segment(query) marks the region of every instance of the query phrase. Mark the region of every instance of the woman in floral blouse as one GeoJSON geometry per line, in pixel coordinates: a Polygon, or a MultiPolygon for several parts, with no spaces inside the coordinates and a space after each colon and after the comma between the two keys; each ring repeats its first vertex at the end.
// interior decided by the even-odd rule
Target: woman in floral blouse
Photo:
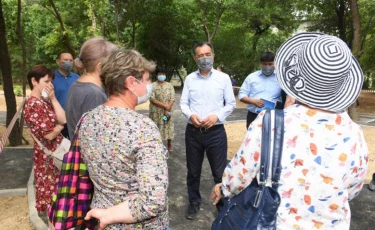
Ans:
{"type": "Polygon", "coordinates": [[[167,140],[168,151],[171,152],[173,151],[172,141],[174,137],[174,123],[173,106],[175,99],[175,91],[173,85],[170,83],[165,81],[166,79],[166,68],[158,67],[156,71],[157,81],[153,83],[151,98],[150,96],[149,116],[155,123],[158,127],[161,134],[163,140],[167,140]]]}
{"type": "MultiPolygon", "coordinates": [[[[281,164],[282,166],[279,190],[281,201],[277,214],[277,229],[349,229],[350,225],[351,211],[349,205],[349,201],[358,195],[363,185],[368,163],[368,150],[361,127],[352,121],[345,110],[358,98],[363,81],[363,73],[358,63],[352,55],[346,44],[336,37],[318,33],[302,33],[296,35],[285,42],[279,49],[276,56],[276,65],[277,77],[281,87],[290,96],[295,99],[295,104],[284,109],[285,118],[284,122],[285,130],[281,164]]],[[[264,113],[263,111],[250,126],[242,145],[225,170],[222,184],[213,188],[212,198],[215,203],[222,196],[231,197],[239,193],[250,184],[258,174],[261,148],[261,130],[264,113]],[[218,192],[221,187],[222,193],[218,192]]]]}
{"type": "Polygon", "coordinates": [[[135,106],[147,101],[151,94],[152,86],[149,77],[149,72],[153,71],[155,67],[154,63],[147,61],[136,50],[122,50],[114,52],[103,60],[101,68],[101,78],[109,97],[108,101],[94,109],[84,115],[80,130],[80,144],[82,156],[87,165],[90,177],[94,184],[94,194],[91,205],[92,210],[87,214],[86,219],[95,218],[99,220],[99,229],[158,229],[168,229],[169,223],[167,199],[168,177],[167,160],[168,152],[163,144],[157,127],[151,119],[135,111],[135,106]]]}
{"type": "MultiPolygon", "coordinates": [[[[55,96],[52,83],[53,77],[53,71],[50,69],[42,65],[36,65],[28,74],[28,80],[31,90],[31,94],[25,103],[24,112],[25,120],[30,129],[31,133],[48,149],[53,152],[60,144],[64,137],[60,133],[66,122],[65,113],[55,96]],[[42,97],[43,90],[45,93],[44,97],[42,97]]],[[[55,167],[53,159],[43,152],[43,151],[36,141],[34,144],[34,174],[36,194],[36,208],[39,213],[45,212],[49,209],[53,192],[55,191],[59,176],[59,170],[55,167]]]]}

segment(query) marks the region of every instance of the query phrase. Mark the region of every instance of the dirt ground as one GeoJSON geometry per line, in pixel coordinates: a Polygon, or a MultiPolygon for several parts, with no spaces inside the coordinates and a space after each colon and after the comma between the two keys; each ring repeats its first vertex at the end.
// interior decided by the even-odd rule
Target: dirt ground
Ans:
{"type": "Polygon", "coordinates": [[[29,210],[28,205],[27,196],[14,196],[10,197],[0,197],[0,214],[1,218],[0,225],[0,229],[7,230],[15,229],[30,230],[34,229],[29,222],[29,210]]]}

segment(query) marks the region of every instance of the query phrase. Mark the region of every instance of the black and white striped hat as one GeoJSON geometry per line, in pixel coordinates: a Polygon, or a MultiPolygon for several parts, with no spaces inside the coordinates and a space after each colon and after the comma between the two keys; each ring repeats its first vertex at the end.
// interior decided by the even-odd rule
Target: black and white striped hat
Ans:
{"type": "Polygon", "coordinates": [[[312,107],[334,112],[339,112],[343,111],[355,102],[359,95],[363,84],[363,73],[359,64],[346,44],[340,39],[334,36],[318,33],[299,33],[286,41],[282,44],[276,54],[275,60],[276,76],[281,88],[289,95],[293,97],[298,101],[312,107]]]}

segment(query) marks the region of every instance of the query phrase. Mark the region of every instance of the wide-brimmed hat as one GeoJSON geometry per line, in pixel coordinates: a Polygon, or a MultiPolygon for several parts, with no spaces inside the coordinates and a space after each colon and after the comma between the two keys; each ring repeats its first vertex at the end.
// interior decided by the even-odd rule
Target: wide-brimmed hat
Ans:
{"type": "Polygon", "coordinates": [[[298,101],[311,107],[335,112],[339,112],[343,111],[356,101],[360,93],[363,82],[363,73],[359,64],[346,44],[340,39],[334,36],[318,33],[299,33],[286,41],[282,44],[276,54],[275,60],[276,76],[281,88],[289,95],[293,97],[298,101]]]}

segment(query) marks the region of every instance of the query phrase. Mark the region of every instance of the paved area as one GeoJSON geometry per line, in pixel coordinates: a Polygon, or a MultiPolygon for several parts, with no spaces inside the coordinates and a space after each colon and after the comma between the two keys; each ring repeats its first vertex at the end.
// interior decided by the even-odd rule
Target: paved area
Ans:
{"type": "MultiPolygon", "coordinates": [[[[188,202],[187,198],[186,177],[186,167],[184,133],[185,135],[186,120],[179,109],[176,102],[175,121],[175,129],[174,152],[171,153],[168,160],[169,174],[169,188],[168,192],[169,200],[170,224],[171,229],[176,230],[201,230],[210,229],[213,220],[216,214],[216,207],[211,204],[209,200],[209,194],[214,184],[207,159],[204,160],[202,171],[201,186],[202,203],[200,213],[196,220],[187,220],[184,216],[188,202]]],[[[7,148],[0,156],[0,189],[26,188],[32,165],[32,154],[29,149],[7,148]]],[[[353,230],[373,229],[375,225],[375,192],[369,192],[366,184],[359,196],[351,202],[352,221],[351,228],[353,230]]],[[[246,116],[246,109],[237,109],[228,119],[228,121],[235,121],[244,120],[246,116]]],[[[360,123],[366,125],[375,125],[375,117],[362,114],[360,123]]],[[[138,111],[141,113],[147,115],[149,111],[138,111]]],[[[179,101],[179,93],[177,93],[176,101],[179,101]]],[[[0,111],[0,124],[2,120],[0,111]]]]}
{"type": "Polygon", "coordinates": [[[33,160],[33,153],[32,148],[4,148],[3,152],[0,155],[0,190],[15,189],[26,188],[27,183],[32,168],[33,160]]]}

